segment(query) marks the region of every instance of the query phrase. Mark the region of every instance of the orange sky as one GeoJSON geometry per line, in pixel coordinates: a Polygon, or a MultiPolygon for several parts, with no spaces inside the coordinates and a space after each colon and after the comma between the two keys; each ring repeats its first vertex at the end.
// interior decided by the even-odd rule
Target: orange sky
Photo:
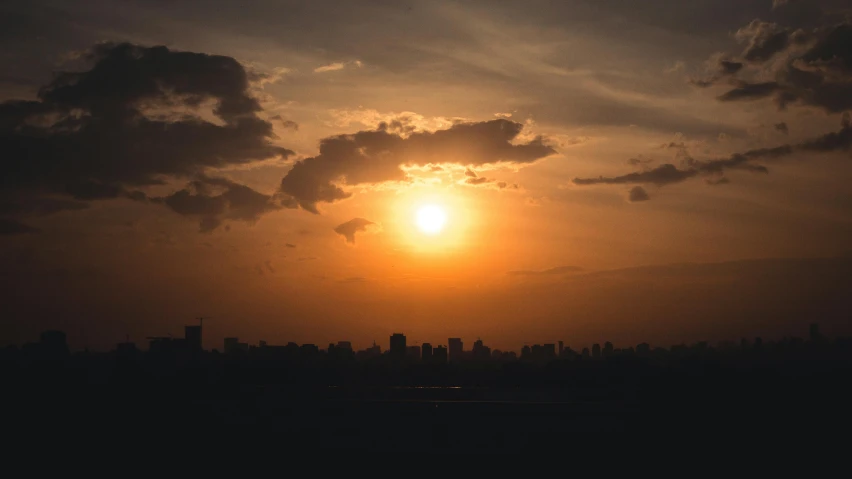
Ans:
{"type": "Polygon", "coordinates": [[[353,341],[359,349],[401,331],[412,341],[445,344],[448,336],[518,351],[524,343],[564,340],[574,348],[608,340],[630,344],[798,334],[815,318],[840,332],[852,311],[849,253],[852,236],[849,101],[852,96],[851,12],[840,2],[719,1],[686,6],[673,0],[535,2],[313,2],[295,10],[288,2],[256,1],[236,11],[191,1],[160,8],[129,0],[61,5],[51,1],[0,8],[12,27],[0,43],[0,61],[17,71],[0,79],[0,145],[8,158],[0,191],[0,255],[6,320],[0,328],[0,345],[33,340],[42,328],[66,329],[74,346],[106,349],[127,335],[141,343],[147,335],[178,334],[195,316],[207,315],[205,347],[220,347],[224,335],[273,343],[353,341]],[[417,208],[439,204],[449,219],[441,233],[430,237],[415,227],[417,208]],[[804,72],[820,76],[821,87],[796,78],[804,72]],[[358,217],[372,224],[350,230],[345,225],[358,217]],[[59,81],[53,71],[79,72],[59,81]]]}

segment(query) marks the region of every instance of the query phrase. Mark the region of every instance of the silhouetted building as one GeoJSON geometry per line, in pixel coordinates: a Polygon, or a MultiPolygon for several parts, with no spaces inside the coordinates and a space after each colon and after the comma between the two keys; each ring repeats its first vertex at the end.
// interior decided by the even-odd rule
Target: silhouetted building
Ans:
{"type": "Polygon", "coordinates": [[[463,341],[459,338],[448,338],[449,361],[455,362],[462,360],[463,356],[463,341]]]}
{"type": "Polygon", "coordinates": [[[421,358],[424,363],[428,363],[432,362],[433,349],[430,343],[423,343],[421,347],[421,358]]]}
{"type": "Polygon", "coordinates": [[[244,343],[239,342],[238,338],[234,337],[229,337],[224,339],[224,354],[230,354],[247,353],[249,349],[248,343],[244,343]]]}
{"type": "Polygon", "coordinates": [[[412,345],[414,346],[406,346],[406,357],[410,360],[415,361],[419,361],[421,357],[421,350],[420,346],[412,345]]]}
{"type": "Polygon", "coordinates": [[[191,351],[197,352],[202,350],[202,325],[194,325],[192,326],[185,326],[185,336],[184,336],[187,348],[191,351]]]}
{"type": "Polygon", "coordinates": [[[562,340],[558,341],[558,356],[561,358],[563,355],[564,348],[564,344],[562,340]]]}
{"type": "Polygon", "coordinates": [[[614,348],[612,343],[608,341],[606,341],[603,350],[603,355],[606,356],[612,356],[614,351],[614,348]]]}
{"type": "Polygon", "coordinates": [[[394,333],[390,338],[390,345],[389,352],[390,356],[398,360],[403,359],[406,355],[407,349],[406,342],[406,338],[404,334],[398,333],[394,333]]]}
{"type": "Polygon", "coordinates": [[[521,354],[521,359],[529,360],[531,359],[532,353],[531,349],[529,345],[525,345],[522,347],[521,354]]]}
{"type": "Polygon", "coordinates": [[[588,359],[590,356],[590,352],[588,348],[583,348],[582,353],[581,353],[583,358],[588,359]]]}
{"type": "Polygon", "coordinates": [[[647,343],[642,343],[638,345],[636,349],[636,353],[640,355],[646,355],[650,354],[650,345],[647,343]]]}
{"type": "Polygon", "coordinates": [[[474,344],[472,352],[472,357],[477,360],[486,360],[490,359],[491,352],[490,348],[484,345],[482,341],[478,339],[474,344]]]}
{"type": "Polygon", "coordinates": [[[544,344],[542,349],[543,359],[546,360],[552,360],[557,357],[556,352],[556,344],[544,344]]]}
{"type": "Polygon", "coordinates": [[[601,357],[601,348],[600,344],[596,343],[595,343],[592,348],[592,357],[596,359],[597,359],[601,357]]]}
{"type": "Polygon", "coordinates": [[[432,359],[434,363],[439,364],[446,364],[448,361],[448,351],[447,347],[439,345],[433,349],[432,359]]]}
{"type": "Polygon", "coordinates": [[[41,332],[39,348],[42,354],[49,357],[61,357],[69,354],[69,350],[67,345],[66,332],[55,330],[41,332]]]}
{"type": "Polygon", "coordinates": [[[336,347],[342,349],[350,351],[352,351],[351,341],[338,341],[336,347]]]}

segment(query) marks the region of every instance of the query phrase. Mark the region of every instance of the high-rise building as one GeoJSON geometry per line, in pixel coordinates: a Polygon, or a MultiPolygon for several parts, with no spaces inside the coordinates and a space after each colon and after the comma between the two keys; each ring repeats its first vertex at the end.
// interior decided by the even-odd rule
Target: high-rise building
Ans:
{"type": "Polygon", "coordinates": [[[604,356],[610,356],[612,355],[614,351],[614,347],[612,343],[608,341],[606,341],[604,346],[603,351],[604,356]]]}
{"type": "Polygon", "coordinates": [[[448,338],[449,361],[453,362],[462,360],[463,355],[463,341],[459,338],[448,338]]]}
{"type": "Polygon", "coordinates": [[[419,361],[421,358],[421,350],[420,346],[413,345],[406,347],[406,357],[413,361],[419,361]]]}
{"type": "Polygon", "coordinates": [[[430,343],[423,343],[421,347],[421,358],[424,363],[428,363],[432,362],[433,353],[433,349],[430,343]]]}
{"type": "Polygon", "coordinates": [[[433,351],[432,359],[435,364],[446,364],[448,360],[448,350],[446,346],[439,345],[434,348],[433,351]]]}
{"type": "Polygon", "coordinates": [[[543,355],[545,360],[552,360],[556,358],[556,344],[543,344],[543,355]]]}
{"type": "Polygon", "coordinates": [[[478,339],[474,344],[473,348],[472,353],[473,358],[479,360],[486,360],[490,359],[491,352],[490,348],[483,344],[482,340],[478,339]]]}
{"type": "Polygon", "coordinates": [[[597,359],[601,357],[601,348],[600,344],[596,343],[595,343],[592,348],[592,354],[593,358],[597,359]]]}
{"type": "Polygon", "coordinates": [[[394,333],[390,338],[390,345],[389,354],[393,357],[397,359],[401,359],[405,357],[407,349],[406,342],[406,338],[404,334],[398,333],[394,333]]]}
{"type": "Polygon", "coordinates": [[[558,341],[558,356],[561,358],[563,355],[564,348],[564,344],[562,340],[558,341]]]}
{"type": "Polygon", "coordinates": [[[338,341],[336,347],[342,349],[350,351],[352,351],[351,341],[338,341]]]}

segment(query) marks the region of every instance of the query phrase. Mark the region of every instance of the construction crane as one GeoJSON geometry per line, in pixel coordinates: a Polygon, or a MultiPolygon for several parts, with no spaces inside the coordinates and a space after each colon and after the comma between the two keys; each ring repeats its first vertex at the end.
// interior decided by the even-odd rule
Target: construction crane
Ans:
{"type": "Polygon", "coordinates": [[[199,326],[203,326],[203,320],[208,319],[212,319],[212,318],[208,316],[209,317],[196,317],[195,320],[196,318],[199,322],[199,326]]]}

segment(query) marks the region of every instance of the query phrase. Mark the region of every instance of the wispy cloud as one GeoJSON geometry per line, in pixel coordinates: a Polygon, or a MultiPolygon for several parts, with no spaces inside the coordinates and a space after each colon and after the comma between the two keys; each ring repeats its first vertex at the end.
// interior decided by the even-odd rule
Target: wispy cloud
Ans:
{"type": "Polygon", "coordinates": [[[357,68],[361,68],[363,64],[359,59],[354,61],[346,62],[337,62],[315,68],[313,73],[321,73],[337,71],[343,70],[349,66],[357,68]]]}

